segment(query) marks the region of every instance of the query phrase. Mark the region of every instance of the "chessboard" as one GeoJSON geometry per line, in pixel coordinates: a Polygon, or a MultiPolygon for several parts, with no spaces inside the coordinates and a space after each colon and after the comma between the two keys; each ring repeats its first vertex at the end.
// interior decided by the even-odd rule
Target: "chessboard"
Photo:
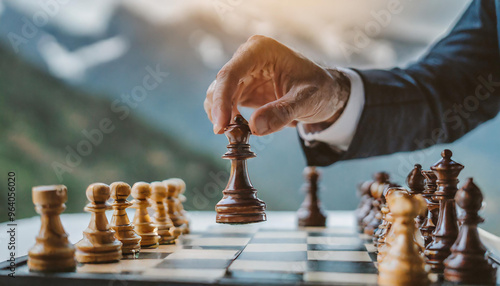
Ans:
{"type": "MultiPolygon", "coordinates": [[[[141,249],[138,258],[124,258],[117,263],[89,264],[78,265],[76,273],[45,273],[29,272],[26,262],[28,257],[22,257],[17,260],[16,279],[8,279],[8,285],[100,285],[125,285],[129,286],[140,285],[187,285],[191,284],[200,285],[248,285],[252,284],[265,285],[377,285],[376,249],[368,236],[357,233],[353,227],[309,227],[292,229],[268,228],[264,224],[258,228],[254,225],[230,226],[214,226],[202,232],[194,232],[180,237],[175,245],[162,245],[155,249],[141,249]]],[[[9,267],[4,262],[0,267],[0,275],[5,277],[9,267]]]]}

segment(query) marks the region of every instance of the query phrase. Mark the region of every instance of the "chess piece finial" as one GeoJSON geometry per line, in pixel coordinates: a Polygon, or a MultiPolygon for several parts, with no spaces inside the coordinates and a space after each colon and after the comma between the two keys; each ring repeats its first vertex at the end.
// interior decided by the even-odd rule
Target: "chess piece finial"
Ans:
{"type": "Polygon", "coordinates": [[[455,202],[454,198],[457,191],[458,176],[464,166],[456,162],[451,159],[452,153],[450,150],[446,149],[441,153],[442,159],[432,166],[431,169],[435,174],[437,178],[437,185],[438,187],[432,198],[439,201],[439,218],[435,229],[432,234],[432,241],[426,246],[425,255],[428,259],[427,262],[430,266],[433,273],[442,273],[444,269],[443,261],[451,254],[450,249],[457,237],[458,233],[458,224],[456,214],[455,202]]]}
{"type": "Polygon", "coordinates": [[[167,189],[165,185],[161,182],[152,182],[151,185],[152,191],[151,202],[155,211],[154,218],[155,225],[158,230],[158,234],[160,237],[159,244],[175,244],[175,238],[172,232],[174,225],[167,212],[166,202],[167,194],[167,189]]]}
{"type": "Polygon", "coordinates": [[[141,248],[158,248],[160,236],[158,234],[158,230],[152,221],[147,210],[150,205],[148,201],[152,194],[152,189],[149,183],[143,182],[136,182],[132,187],[133,206],[136,210],[133,220],[134,228],[137,234],[141,236],[141,248]]]}
{"type": "Polygon", "coordinates": [[[86,191],[86,195],[90,203],[85,206],[84,210],[91,213],[91,219],[89,225],[83,232],[84,238],[76,243],[76,258],[79,263],[93,263],[118,262],[122,257],[122,252],[121,250],[122,244],[119,240],[115,238],[113,229],[110,228],[105,212],[109,207],[106,203],[110,196],[110,189],[108,185],[101,183],[95,183],[88,186],[86,191]]]}
{"type": "Polygon", "coordinates": [[[472,178],[469,178],[465,184],[456,194],[455,198],[457,205],[461,207],[464,211],[459,219],[462,223],[457,239],[451,248],[451,254],[444,262],[445,266],[444,275],[445,279],[455,283],[488,285],[495,285],[496,281],[496,270],[488,261],[486,253],[486,249],[482,243],[478,232],[477,225],[485,220],[478,215],[479,210],[481,209],[483,198],[481,191],[474,183],[472,178]]]}
{"type": "Polygon", "coordinates": [[[228,150],[222,157],[231,160],[231,174],[227,185],[223,192],[223,197],[217,204],[215,208],[217,213],[216,218],[216,223],[242,224],[260,222],[266,220],[265,207],[265,203],[256,197],[256,189],[252,185],[249,179],[246,160],[257,156],[250,150],[249,139],[251,133],[247,122],[241,115],[237,115],[234,119],[234,124],[230,124],[225,130],[225,134],[229,141],[228,150]]]}
{"type": "Polygon", "coordinates": [[[437,186],[436,182],[437,178],[433,171],[423,170],[422,173],[425,178],[425,189],[422,194],[427,203],[427,213],[425,218],[420,228],[426,247],[432,240],[432,233],[434,230],[437,223],[438,214],[439,208],[439,202],[433,199],[433,196],[436,190],[437,186]]]}
{"type": "Polygon", "coordinates": [[[60,215],[66,208],[65,203],[67,200],[67,188],[63,185],[50,185],[48,186],[37,186],[32,188],[32,198],[36,211],[41,217],[41,224],[40,231],[36,238],[36,244],[28,251],[28,266],[30,271],[51,272],[71,272],[76,270],[76,262],[74,257],[75,249],[73,245],[68,241],[68,236],[63,227],[60,219],[60,215]]]}
{"type": "Polygon", "coordinates": [[[141,237],[134,231],[134,227],[130,222],[127,214],[125,210],[133,204],[127,201],[127,199],[131,193],[131,186],[124,182],[115,182],[110,185],[111,197],[114,201],[111,205],[114,210],[110,223],[111,228],[115,231],[115,237],[122,242],[122,254],[127,255],[138,256],[140,249],[140,245],[141,237]]]}
{"type": "Polygon", "coordinates": [[[303,227],[310,226],[315,226],[324,227],[326,224],[326,217],[323,212],[321,208],[321,204],[318,198],[318,182],[321,176],[321,172],[315,167],[306,167],[303,172],[306,182],[303,186],[303,190],[306,194],[305,198],[301,206],[297,212],[298,221],[298,225],[303,227]]]}
{"type": "Polygon", "coordinates": [[[422,168],[420,164],[415,164],[413,169],[411,170],[406,179],[406,182],[410,190],[409,189],[410,194],[419,194],[423,192],[425,188],[425,178],[422,173],[422,168]]]}
{"type": "Polygon", "coordinates": [[[378,285],[402,286],[413,285],[428,285],[430,282],[425,267],[424,259],[419,252],[420,250],[414,242],[415,225],[414,219],[424,206],[419,200],[405,192],[396,192],[387,198],[389,207],[394,218],[394,223],[392,227],[395,237],[391,246],[379,266],[378,285]]]}

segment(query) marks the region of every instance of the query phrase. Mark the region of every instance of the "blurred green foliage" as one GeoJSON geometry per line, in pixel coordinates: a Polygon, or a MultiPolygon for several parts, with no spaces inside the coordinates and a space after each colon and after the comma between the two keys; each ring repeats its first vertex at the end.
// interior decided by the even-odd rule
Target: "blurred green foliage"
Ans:
{"type": "Polygon", "coordinates": [[[0,198],[0,221],[7,221],[7,173],[14,170],[17,181],[16,210],[17,219],[36,215],[31,199],[31,188],[36,185],[63,184],[68,187],[68,199],[66,212],[81,212],[86,203],[85,190],[90,183],[97,182],[111,183],[115,181],[124,181],[131,184],[137,181],[153,181],[176,177],[184,179],[187,184],[187,201],[185,205],[187,209],[213,209],[221,193],[207,197],[203,192],[207,185],[213,184],[213,174],[224,170],[225,166],[219,155],[203,154],[177,142],[176,139],[148,125],[132,113],[124,120],[119,119],[120,115],[111,111],[111,103],[100,96],[94,96],[65,85],[58,80],[38,70],[21,60],[5,48],[0,46],[0,169],[4,184],[0,198]],[[62,181],[58,179],[53,167],[54,161],[66,166],[67,147],[75,149],[82,140],[87,140],[81,131],[99,128],[99,122],[105,118],[111,120],[115,130],[104,135],[101,143],[93,147],[89,155],[82,157],[81,163],[62,174],[62,181]],[[204,203],[193,203],[193,200],[200,201],[204,203]]]}

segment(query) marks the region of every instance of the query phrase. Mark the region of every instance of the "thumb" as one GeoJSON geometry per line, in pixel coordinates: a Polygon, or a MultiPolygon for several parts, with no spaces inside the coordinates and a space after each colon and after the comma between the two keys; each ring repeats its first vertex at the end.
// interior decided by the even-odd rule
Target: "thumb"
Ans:
{"type": "Polygon", "coordinates": [[[269,134],[278,131],[290,123],[295,119],[298,105],[292,100],[286,96],[282,97],[282,98],[266,104],[256,110],[252,115],[249,123],[250,127],[254,134],[260,136],[269,134]]]}

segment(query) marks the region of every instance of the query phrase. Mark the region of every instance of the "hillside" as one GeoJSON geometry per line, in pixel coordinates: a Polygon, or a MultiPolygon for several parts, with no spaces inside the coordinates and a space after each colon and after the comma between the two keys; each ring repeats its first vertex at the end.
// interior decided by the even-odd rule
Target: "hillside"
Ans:
{"type": "MultiPolygon", "coordinates": [[[[186,209],[212,209],[221,193],[207,195],[203,193],[210,182],[214,180],[210,174],[226,174],[217,172],[226,169],[220,157],[188,149],[167,132],[160,132],[149,126],[134,114],[134,109],[126,119],[121,120],[122,113],[111,112],[111,101],[104,100],[102,96],[93,96],[64,85],[58,80],[32,67],[19,59],[4,47],[0,46],[0,122],[2,122],[0,146],[0,170],[3,177],[10,171],[15,171],[17,175],[17,218],[27,217],[35,214],[31,200],[31,187],[35,185],[52,184],[63,184],[68,187],[69,197],[67,212],[81,212],[86,202],[85,191],[87,185],[93,182],[109,183],[119,180],[132,184],[140,180],[148,181],[161,180],[171,177],[179,177],[184,179],[188,184],[186,209]],[[88,146],[89,141],[83,132],[101,128],[102,120],[111,132],[102,135],[102,142],[91,145],[91,150],[86,154],[88,146]],[[74,153],[80,151],[81,163],[76,159],[74,153]],[[58,179],[55,169],[61,174],[58,179]]],[[[5,221],[6,196],[0,196],[0,204],[2,213],[0,221],[5,221]]],[[[99,142],[99,136],[95,135],[94,142],[99,142]]]]}

